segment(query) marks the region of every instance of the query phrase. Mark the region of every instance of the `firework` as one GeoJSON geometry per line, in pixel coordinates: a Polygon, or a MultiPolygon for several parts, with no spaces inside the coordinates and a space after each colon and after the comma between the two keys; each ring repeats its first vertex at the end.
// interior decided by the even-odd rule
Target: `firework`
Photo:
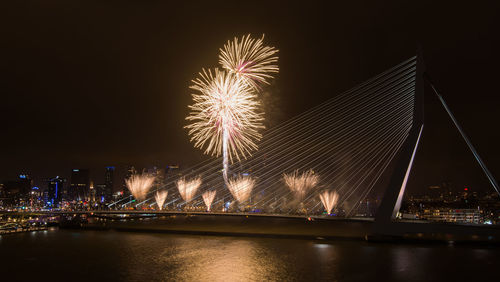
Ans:
{"type": "Polygon", "coordinates": [[[210,211],[211,209],[211,205],[215,197],[216,193],[216,191],[214,190],[210,191],[207,191],[202,194],[203,199],[205,204],[207,207],[207,211],[210,211]]]}
{"type": "Polygon", "coordinates": [[[179,179],[176,184],[178,189],[181,196],[185,202],[190,202],[194,197],[198,188],[199,188],[202,182],[200,177],[198,175],[198,177],[194,179],[189,181],[184,178],[179,179]]]}
{"type": "Polygon", "coordinates": [[[151,175],[147,174],[133,174],[131,177],[126,180],[126,185],[136,200],[144,200],[147,194],[147,193],[153,184],[155,180],[155,177],[151,175]]]}
{"type": "Polygon", "coordinates": [[[339,196],[337,192],[335,191],[325,191],[319,195],[320,199],[324,206],[328,214],[330,214],[332,210],[335,206],[336,205],[339,198],[339,196]]]}
{"type": "Polygon", "coordinates": [[[168,191],[157,191],[155,195],[155,199],[158,206],[159,210],[162,210],[163,205],[168,195],[168,191]]]}
{"type": "Polygon", "coordinates": [[[242,203],[246,201],[250,198],[251,192],[256,182],[254,178],[247,176],[239,176],[228,181],[228,188],[235,199],[240,203],[242,203]]]}
{"type": "Polygon", "coordinates": [[[293,173],[289,174],[283,174],[283,178],[285,183],[293,193],[295,193],[297,199],[301,200],[309,190],[317,185],[319,181],[319,176],[312,170],[307,171],[299,174],[297,169],[293,173]]]}
{"type": "Polygon", "coordinates": [[[247,83],[257,90],[259,89],[259,84],[269,84],[269,80],[273,78],[272,74],[280,72],[277,64],[278,58],[277,54],[278,50],[273,47],[264,46],[263,42],[264,36],[259,39],[255,39],[247,35],[240,38],[239,40],[236,36],[233,41],[229,41],[220,49],[219,62],[221,66],[231,72],[236,74],[240,77],[243,77],[247,83]]]}
{"type": "Polygon", "coordinates": [[[257,131],[263,128],[263,113],[258,110],[260,103],[256,101],[256,94],[248,84],[234,74],[221,70],[215,69],[214,71],[204,70],[200,73],[200,77],[194,80],[191,89],[196,90],[197,94],[192,94],[194,104],[189,106],[191,110],[190,114],[186,119],[192,123],[186,126],[194,146],[204,150],[204,153],[218,156],[223,155],[224,178],[227,183],[227,174],[229,161],[233,162],[233,158],[240,159],[249,156],[250,152],[257,149],[256,143],[263,136],[257,131]]]}
{"type": "Polygon", "coordinates": [[[220,50],[219,62],[224,70],[202,71],[199,78],[192,80],[193,84],[190,88],[198,92],[192,95],[194,103],[188,107],[192,110],[186,119],[192,123],[186,126],[194,146],[203,150],[205,154],[209,154],[223,157],[223,175],[225,183],[228,184],[228,174],[229,162],[250,156],[252,151],[257,149],[256,143],[262,137],[258,130],[263,128],[263,113],[258,110],[260,105],[256,98],[257,92],[261,89],[259,84],[269,84],[269,80],[273,78],[272,74],[279,71],[277,64],[278,58],[275,54],[279,51],[272,47],[262,45],[264,36],[260,39],[253,39],[248,35],[227,42],[220,50]]]}

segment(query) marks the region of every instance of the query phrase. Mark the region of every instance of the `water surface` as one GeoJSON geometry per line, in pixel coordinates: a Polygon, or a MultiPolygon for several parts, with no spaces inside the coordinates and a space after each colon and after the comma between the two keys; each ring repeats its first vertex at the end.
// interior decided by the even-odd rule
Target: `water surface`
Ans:
{"type": "Polygon", "coordinates": [[[358,241],[318,241],[287,239],[203,236],[103,231],[73,231],[56,229],[47,231],[4,235],[0,237],[0,281],[233,281],[468,281],[490,280],[497,275],[497,269],[500,265],[499,248],[461,246],[381,244],[358,241]]]}

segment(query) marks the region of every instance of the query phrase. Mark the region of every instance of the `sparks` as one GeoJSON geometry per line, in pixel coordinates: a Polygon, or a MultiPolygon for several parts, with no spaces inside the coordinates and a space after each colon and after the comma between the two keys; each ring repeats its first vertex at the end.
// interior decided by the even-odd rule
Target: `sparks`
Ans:
{"type": "Polygon", "coordinates": [[[216,194],[216,191],[214,190],[210,190],[212,191],[207,191],[202,194],[203,199],[205,204],[207,208],[207,211],[209,211],[211,210],[211,206],[216,194]]]}
{"type": "Polygon", "coordinates": [[[325,191],[319,195],[321,201],[327,212],[327,214],[331,214],[331,212],[337,203],[337,202],[339,198],[339,194],[335,191],[325,191]]]}
{"type": "Polygon", "coordinates": [[[260,103],[256,101],[256,94],[248,85],[235,75],[221,70],[216,69],[200,72],[200,78],[194,79],[191,89],[198,91],[192,95],[194,104],[189,106],[191,110],[190,114],[186,119],[192,123],[186,126],[194,146],[201,149],[205,148],[204,153],[218,156],[222,154],[225,174],[225,180],[227,180],[227,170],[229,161],[240,160],[249,156],[252,151],[257,149],[256,143],[263,136],[257,131],[263,128],[263,113],[259,111],[260,103]]]}
{"type": "Polygon", "coordinates": [[[192,180],[187,180],[184,178],[179,179],[176,184],[179,192],[181,196],[185,202],[190,202],[194,197],[198,188],[199,188],[202,182],[200,177],[198,177],[192,180]]]}
{"type": "Polygon", "coordinates": [[[255,185],[256,181],[255,179],[249,176],[239,176],[228,181],[228,187],[231,193],[236,200],[240,203],[247,201],[250,197],[252,190],[255,185]]]}
{"type": "Polygon", "coordinates": [[[307,192],[318,184],[319,180],[319,176],[312,170],[307,171],[299,174],[297,169],[293,173],[289,174],[283,174],[283,179],[285,183],[288,187],[295,195],[298,200],[302,200],[307,192]]]}
{"type": "Polygon", "coordinates": [[[162,210],[163,206],[164,203],[168,195],[168,191],[157,191],[155,195],[155,199],[159,210],[162,210]]]}
{"type": "Polygon", "coordinates": [[[257,100],[257,94],[261,89],[260,84],[269,84],[269,80],[273,78],[272,74],[280,72],[277,64],[278,58],[275,54],[279,51],[273,47],[263,46],[263,39],[253,39],[248,35],[227,42],[220,50],[219,62],[224,70],[216,69],[212,71],[203,69],[199,78],[193,80],[193,85],[189,87],[197,92],[192,95],[194,104],[189,106],[191,112],[186,119],[192,123],[184,127],[188,129],[195,147],[202,149],[204,153],[223,157],[223,175],[225,183],[228,183],[229,162],[236,160],[246,159],[257,147],[256,143],[263,137],[258,131],[263,128],[263,113],[259,110],[260,104],[257,100]]]}
{"type": "Polygon", "coordinates": [[[236,74],[241,77],[245,78],[245,81],[251,85],[254,89],[259,90],[260,88],[259,84],[269,84],[269,80],[273,79],[272,74],[280,72],[277,64],[278,58],[277,54],[278,50],[273,47],[264,46],[263,42],[264,36],[259,39],[255,39],[248,36],[242,36],[240,40],[236,36],[233,41],[229,41],[220,49],[219,62],[221,66],[231,72],[236,74]]]}
{"type": "Polygon", "coordinates": [[[153,184],[155,180],[155,177],[151,175],[147,174],[133,174],[131,177],[126,180],[126,185],[136,200],[144,200],[147,194],[147,193],[153,184]]]}

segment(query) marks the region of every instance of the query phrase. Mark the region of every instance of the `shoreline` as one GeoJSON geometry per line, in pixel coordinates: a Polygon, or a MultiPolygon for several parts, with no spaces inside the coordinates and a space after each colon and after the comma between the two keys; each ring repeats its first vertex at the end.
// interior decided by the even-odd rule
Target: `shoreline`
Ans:
{"type": "Polygon", "coordinates": [[[287,238],[313,240],[354,241],[364,241],[376,243],[397,243],[452,244],[492,245],[500,246],[500,228],[496,227],[492,228],[481,226],[466,226],[443,224],[426,224],[406,222],[400,222],[394,223],[397,232],[386,234],[380,234],[374,233],[374,222],[365,220],[352,220],[332,219],[326,220],[316,219],[310,220],[298,217],[289,218],[277,217],[260,217],[208,215],[199,215],[188,214],[143,218],[116,219],[90,218],[88,223],[66,224],[61,224],[61,228],[89,230],[112,230],[120,232],[141,232],[183,234],[214,236],[252,237],[275,238],[287,238]],[[438,231],[425,232],[434,229],[438,231]]]}

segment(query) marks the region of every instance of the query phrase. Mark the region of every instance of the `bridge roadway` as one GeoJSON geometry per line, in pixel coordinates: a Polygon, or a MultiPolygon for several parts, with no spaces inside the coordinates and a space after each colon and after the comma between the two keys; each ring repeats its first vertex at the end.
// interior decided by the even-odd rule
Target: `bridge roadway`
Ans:
{"type": "MultiPolygon", "coordinates": [[[[148,211],[140,210],[92,210],[88,211],[0,211],[0,214],[27,215],[81,215],[85,214],[90,216],[95,215],[185,215],[224,216],[233,216],[256,217],[288,218],[305,219],[309,218],[313,219],[332,220],[339,220],[339,218],[327,216],[307,215],[298,215],[276,214],[257,213],[245,212],[234,213],[232,212],[213,212],[189,211],[147,210],[148,211]]],[[[373,218],[349,218],[349,220],[373,221],[373,218]]]]}

